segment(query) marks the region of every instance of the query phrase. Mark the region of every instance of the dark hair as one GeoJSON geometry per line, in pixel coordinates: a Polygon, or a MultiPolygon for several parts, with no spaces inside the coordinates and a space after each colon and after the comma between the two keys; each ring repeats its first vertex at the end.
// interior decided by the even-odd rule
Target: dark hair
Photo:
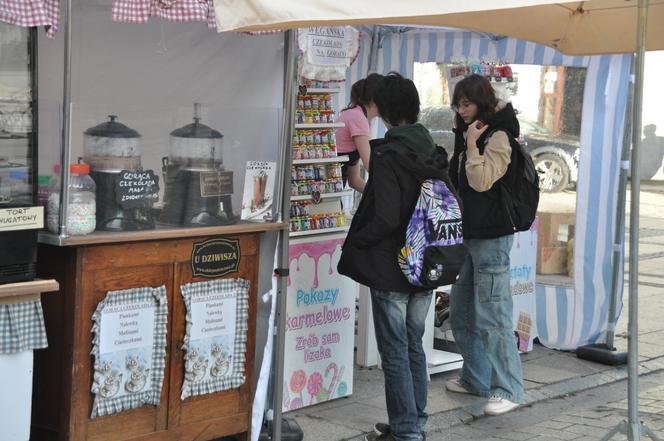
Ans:
{"type": "MultiPolygon", "coordinates": [[[[456,83],[452,99],[452,106],[458,106],[461,100],[464,98],[478,106],[478,113],[476,118],[486,122],[494,116],[498,100],[491,84],[486,77],[477,74],[473,74],[456,83]]],[[[466,130],[467,126],[455,110],[456,127],[466,130]]]]}
{"type": "Polygon", "coordinates": [[[416,123],[420,112],[420,103],[418,91],[412,80],[405,78],[396,72],[391,72],[384,77],[377,89],[374,97],[374,101],[378,107],[378,111],[382,119],[393,126],[397,126],[403,123],[412,124],[416,123]]]}
{"type": "Polygon", "coordinates": [[[375,91],[383,76],[376,73],[372,73],[365,78],[357,81],[352,85],[350,95],[350,101],[348,105],[344,110],[360,106],[366,116],[367,115],[366,106],[375,101],[374,100],[375,91]]]}

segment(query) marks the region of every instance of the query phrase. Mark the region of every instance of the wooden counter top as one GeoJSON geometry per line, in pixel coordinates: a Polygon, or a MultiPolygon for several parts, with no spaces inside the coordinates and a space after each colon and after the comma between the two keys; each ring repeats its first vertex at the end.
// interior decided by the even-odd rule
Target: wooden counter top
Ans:
{"type": "Polygon", "coordinates": [[[5,298],[36,294],[46,292],[59,291],[59,285],[57,281],[53,279],[47,280],[35,280],[26,282],[10,283],[0,285],[0,299],[5,298]]]}
{"type": "Polygon", "coordinates": [[[60,238],[57,234],[43,231],[39,233],[39,242],[52,245],[63,246],[79,246],[97,244],[146,241],[220,235],[228,235],[285,230],[289,226],[284,223],[257,223],[245,222],[232,225],[209,227],[183,228],[156,228],[152,230],[120,232],[113,232],[97,231],[87,235],[60,238]]]}

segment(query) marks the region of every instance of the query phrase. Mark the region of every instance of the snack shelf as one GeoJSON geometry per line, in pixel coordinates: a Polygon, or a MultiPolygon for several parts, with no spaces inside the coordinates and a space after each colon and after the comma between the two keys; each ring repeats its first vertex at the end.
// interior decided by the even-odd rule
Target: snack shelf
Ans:
{"type": "Polygon", "coordinates": [[[295,129],[334,129],[343,127],[346,125],[343,123],[299,123],[295,125],[295,129]]]}
{"type": "Polygon", "coordinates": [[[307,88],[306,90],[306,94],[321,94],[319,95],[335,94],[340,93],[342,89],[340,88],[307,88]]]}
{"type": "MultiPolygon", "coordinates": [[[[329,193],[321,193],[321,199],[332,198],[337,197],[352,196],[355,190],[346,190],[348,191],[329,193]]],[[[309,200],[313,197],[309,194],[305,195],[291,196],[290,199],[292,201],[304,201],[309,200]]]]}
{"type": "Polygon", "coordinates": [[[326,158],[310,159],[300,159],[292,161],[292,165],[317,164],[328,163],[347,162],[350,158],[346,155],[339,156],[326,158]]]}
{"type": "Polygon", "coordinates": [[[329,228],[309,230],[305,231],[290,232],[290,237],[296,237],[313,235],[320,234],[324,234],[338,232],[347,232],[349,229],[349,225],[345,225],[347,226],[329,228]]]}

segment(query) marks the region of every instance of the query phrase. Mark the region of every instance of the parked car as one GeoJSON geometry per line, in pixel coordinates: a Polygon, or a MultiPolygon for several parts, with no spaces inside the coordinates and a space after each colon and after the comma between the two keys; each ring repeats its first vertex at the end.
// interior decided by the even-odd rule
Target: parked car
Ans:
{"type": "MultiPolygon", "coordinates": [[[[536,168],[540,176],[540,189],[544,192],[559,192],[575,186],[577,181],[578,173],[579,145],[579,138],[567,135],[555,136],[546,128],[522,117],[518,116],[521,129],[520,142],[533,159],[536,168]]],[[[420,117],[420,122],[429,129],[435,142],[446,149],[449,155],[453,154],[454,136],[452,129],[454,112],[448,107],[424,108],[420,117]]]]}

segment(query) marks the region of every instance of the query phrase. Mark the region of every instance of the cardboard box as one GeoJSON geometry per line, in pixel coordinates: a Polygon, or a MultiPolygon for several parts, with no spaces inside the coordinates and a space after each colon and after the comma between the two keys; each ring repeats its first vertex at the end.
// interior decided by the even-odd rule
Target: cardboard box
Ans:
{"type": "Polygon", "coordinates": [[[567,274],[567,260],[568,250],[567,246],[559,246],[557,247],[541,247],[538,251],[536,270],[537,274],[567,274]]]}
{"type": "Polygon", "coordinates": [[[557,246],[562,246],[574,236],[574,229],[576,214],[571,213],[538,212],[537,215],[539,219],[538,244],[538,248],[557,246]]]}

